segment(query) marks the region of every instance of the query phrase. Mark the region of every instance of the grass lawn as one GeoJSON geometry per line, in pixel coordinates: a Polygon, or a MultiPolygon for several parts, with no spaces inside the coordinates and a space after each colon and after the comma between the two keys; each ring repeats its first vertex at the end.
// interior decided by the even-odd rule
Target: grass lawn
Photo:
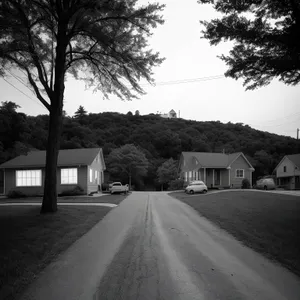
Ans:
{"type": "MultiPolygon", "coordinates": [[[[91,196],[72,196],[58,197],[58,203],[110,203],[115,204],[117,205],[126,198],[129,194],[128,195],[120,194],[115,194],[111,195],[109,194],[105,194],[107,195],[97,197],[91,196]]],[[[42,198],[40,197],[25,197],[27,198],[22,198],[12,199],[6,198],[0,199],[0,203],[7,203],[34,202],[42,203],[42,198]]]]}
{"type": "MultiPolygon", "coordinates": [[[[59,206],[58,213],[52,214],[40,215],[40,206],[0,206],[0,294],[0,299],[10,300],[17,299],[24,290],[28,284],[32,282],[42,269],[46,267],[57,255],[65,250],[73,243],[101,220],[111,209],[110,207],[92,206],[59,206]]],[[[108,202],[117,204],[126,197],[119,195],[108,196],[101,197],[104,201],[106,197],[110,198],[108,202]]]]}
{"type": "Polygon", "coordinates": [[[235,191],[237,192],[225,192],[213,194],[190,196],[182,192],[172,193],[170,195],[191,206],[205,217],[230,233],[246,245],[261,253],[271,259],[279,262],[299,276],[300,276],[300,197],[260,192],[235,191]]]}

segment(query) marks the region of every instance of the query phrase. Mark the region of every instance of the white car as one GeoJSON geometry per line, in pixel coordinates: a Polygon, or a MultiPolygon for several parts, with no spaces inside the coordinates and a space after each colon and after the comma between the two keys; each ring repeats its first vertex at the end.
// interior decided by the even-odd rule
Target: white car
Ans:
{"type": "Polygon", "coordinates": [[[189,194],[193,194],[198,192],[199,193],[207,193],[208,188],[207,187],[203,181],[191,181],[188,186],[185,188],[185,192],[189,194]]]}
{"type": "Polygon", "coordinates": [[[114,182],[111,184],[109,189],[111,194],[116,193],[126,193],[124,194],[128,193],[129,189],[128,184],[124,185],[123,186],[121,182],[114,182]]]}

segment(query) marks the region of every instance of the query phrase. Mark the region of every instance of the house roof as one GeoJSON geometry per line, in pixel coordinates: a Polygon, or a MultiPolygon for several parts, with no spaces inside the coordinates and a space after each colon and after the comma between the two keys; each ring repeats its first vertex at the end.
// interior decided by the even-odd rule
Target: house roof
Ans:
{"type": "Polygon", "coordinates": [[[289,160],[293,162],[295,166],[298,166],[296,167],[300,168],[300,154],[295,154],[291,155],[288,155],[286,156],[289,160]]]}
{"type": "Polygon", "coordinates": [[[226,168],[228,167],[241,155],[245,158],[248,164],[252,167],[251,165],[244,156],[241,152],[229,154],[220,153],[198,152],[182,152],[182,154],[186,163],[186,168],[189,169],[193,167],[194,166],[193,162],[193,158],[195,158],[201,166],[201,167],[210,168],[226,168]]]}
{"type": "Polygon", "coordinates": [[[291,155],[287,155],[282,158],[280,162],[279,162],[274,170],[274,172],[275,172],[284,160],[286,158],[290,160],[296,167],[300,169],[300,154],[295,154],[291,155]]]}
{"type": "MultiPolygon", "coordinates": [[[[93,161],[99,152],[103,153],[102,152],[101,148],[84,148],[80,149],[74,149],[60,150],[58,157],[58,166],[64,166],[85,165],[90,165],[93,161]]],[[[5,168],[9,168],[32,167],[40,167],[45,166],[46,160],[46,151],[31,151],[26,155],[21,155],[0,165],[0,168],[4,169],[5,168]]]]}

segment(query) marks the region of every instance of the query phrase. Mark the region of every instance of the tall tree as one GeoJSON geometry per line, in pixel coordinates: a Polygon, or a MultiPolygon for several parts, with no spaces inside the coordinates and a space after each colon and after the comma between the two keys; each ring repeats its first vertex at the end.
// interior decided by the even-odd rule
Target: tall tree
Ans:
{"type": "Polygon", "coordinates": [[[147,172],[149,163],[144,153],[132,144],[127,144],[111,151],[107,158],[106,163],[108,171],[113,174],[119,174],[120,178],[125,174],[129,181],[129,185],[131,188],[132,178],[136,179],[147,175],[147,172]]]}
{"type": "Polygon", "coordinates": [[[158,168],[157,173],[158,182],[161,184],[162,190],[164,185],[169,183],[170,181],[175,180],[178,176],[178,162],[170,158],[170,159],[166,161],[158,168]]]}
{"type": "Polygon", "coordinates": [[[116,0],[107,1],[95,0],[6,0],[0,2],[0,75],[5,75],[6,70],[15,68],[19,69],[26,74],[30,85],[40,101],[50,112],[47,148],[44,194],[41,213],[57,211],[56,168],[62,128],[63,104],[65,85],[65,77],[68,72],[76,78],[84,80],[88,86],[100,90],[106,98],[110,94],[114,94],[123,99],[130,99],[144,93],[139,83],[139,79],[143,78],[152,83],[151,69],[163,62],[158,53],[153,53],[149,48],[147,42],[151,29],[164,22],[160,14],[164,6],[156,3],[138,7],[137,0],[120,1],[116,0]]]}
{"type": "Polygon", "coordinates": [[[78,120],[78,122],[82,125],[86,122],[84,122],[86,115],[87,117],[87,112],[82,105],[80,105],[76,112],[74,114],[74,119],[78,120]]]}
{"type": "Polygon", "coordinates": [[[74,114],[74,118],[82,118],[86,116],[87,115],[87,111],[85,109],[82,105],[80,105],[76,112],[74,114]]]}
{"type": "Polygon", "coordinates": [[[204,32],[204,38],[208,39],[211,45],[216,45],[223,41],[234,41],[234,46],[228,55],[221,55],[221,58],[229,67],[225,75],[236,79],[243,78],[246,89],[252,89],[269,84],[273,78],[277,78],[286,84],[295,85],[300,82],[300,41],[299,37],[300,29],[300,4],[299,0],[238,0],[225,1],[204,0],[198,0],[199,3],[206,4],[211,3],[215,10],[224,16],[208,21],[200,21],[205,28],[204,32]]]}

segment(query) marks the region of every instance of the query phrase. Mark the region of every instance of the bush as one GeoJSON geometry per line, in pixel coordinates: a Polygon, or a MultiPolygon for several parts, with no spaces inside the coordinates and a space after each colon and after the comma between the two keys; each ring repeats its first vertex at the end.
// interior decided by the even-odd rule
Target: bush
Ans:
{"type": "Polygon", "coordinates": [[[60,196],[70,196],[83,195],[84,190],[83,189],[82,187],[78,186],[77,186],[72,189],[62,191],[59,195],[60,196]]]}
{"type": "Polygon", "coordinates": [[[242,181],[242,189],[250,189],[250,181],[246,178],[245,177],[242,181]]]}
{"type": "Polygon", "coordinates": [[[8,198],[23,198],[27,197],[27,195],[20,191],[16,190],[10,190],[7,195],[8,198]]]}
{"type": "Polygon", "coordinates": [[[101,190],[104,191],[108,191],[109,189],[109,184],[107,183],[102,183],[101,186],[101,190]]]}
{"type": "Polygon", "coordinates": [[[183,190],[184,188],[184,180],[180,179],[176,179],[171,181],[170,181],[168,190],[183,190]]]}

